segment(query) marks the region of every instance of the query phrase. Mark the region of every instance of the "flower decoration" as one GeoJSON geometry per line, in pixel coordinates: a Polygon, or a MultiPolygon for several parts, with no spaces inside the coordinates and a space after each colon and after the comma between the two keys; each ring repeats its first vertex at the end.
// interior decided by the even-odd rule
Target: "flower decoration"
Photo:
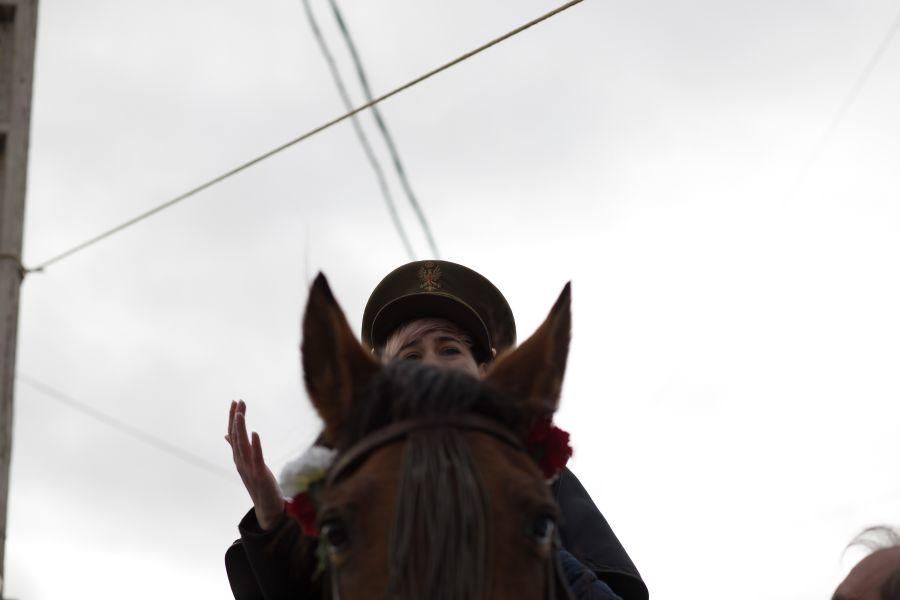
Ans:
{"type": "Polygon", "coordinates": [[[312,446],[302,455],[286,464],[279,475],[279,483],[283,495],[287,498],[286,505],[286,512],[300,523],[305,535],[312,536],[318,536],[319,532],[316,522],[316,509],[318,502],[318,493],[335,458],[336,451],[320,446],[312,446]]]}
{"type": "Polygon", "coordinates": [[[316,519],[316,508],[309,493],[301,493],[286,501],[286,511],[288,515],[298,521],[304,534],[310,537],[319,537],[319,531],[316,519]]]}
{"type": "Polygon", "coordinates": [[[549,481],[554,480],[565,466],[572,455],[573,451],[569,441],[570,437],[569,433],[555,426],[549,418],[542,418],[535,422],[526,439],[527,447],[538,463],[545,477],[549,481]]]}

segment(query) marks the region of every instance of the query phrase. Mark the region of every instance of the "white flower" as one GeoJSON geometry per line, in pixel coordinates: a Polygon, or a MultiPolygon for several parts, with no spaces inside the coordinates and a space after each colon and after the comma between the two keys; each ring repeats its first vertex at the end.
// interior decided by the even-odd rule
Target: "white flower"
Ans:
{"type": "Polygon", "coordinates": [[[336,455],[336,451],[320,446],[313,445],[303,454],[285,465],[280,473],[279,482],[284,497],[292,498],[299,494],[307,491],[310,485],[324,478],[328,470],[334,461],[336,455]]]}

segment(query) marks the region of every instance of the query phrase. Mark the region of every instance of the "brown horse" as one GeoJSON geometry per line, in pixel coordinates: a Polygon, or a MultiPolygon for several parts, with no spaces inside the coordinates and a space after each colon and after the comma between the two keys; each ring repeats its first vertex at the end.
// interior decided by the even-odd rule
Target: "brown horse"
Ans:
{"type": "Polygon", "coordinates": [[[568,284],[539,330],[517,349],[499,358],[481,382],[466,374],[402,362],[382,367],[355,338],[324,277],[320,274],[312,286],[303,325],[303,370],[310,399],[324,422],[324,438],[338,453],[318,502],[317,515],[333,600],[397,598],[405,600],[570,599],[556,559],[558,510],[526,439],[535,423],[550,418],[556,409],[567,358],[570,333],[570,294],[568,284]]]}

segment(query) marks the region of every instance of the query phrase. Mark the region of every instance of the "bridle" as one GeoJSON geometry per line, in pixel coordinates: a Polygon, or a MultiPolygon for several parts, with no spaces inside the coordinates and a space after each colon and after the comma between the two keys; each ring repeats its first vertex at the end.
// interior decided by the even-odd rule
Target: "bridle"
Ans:
{"type": "MultiPolygon", "coordinates": [[[[527,452],[523,442],[507,428],[492,419],[475,414],[464,414],[413,418],[395,422],[374,431],[365,436],[340,455],[329,471],[324,485],[326,489],[348,474],[372,453],[381,448],[403,439],[412,433],[430,429],[453,429],[485,433],[507,444],[516,450],[523,452],[527,452]]],[[[554,550],[548,562],[548,588],[546,598],[553,600],[571,600],[571,596],[559,561],[554,550]]],[[[340,600],[340,593],[337,575],[334,570],[334,566],[329,562],[332,596],[332,600],[340,600]]]]}
{"type": "Polygon", "coordinates": [[[340,455],[329,471],[325,484],[328,488],[370,454],[381,448],[407,436],[412,433],[427,429],[450,428],[482,432],[490,435],[506,443],[515,449],[524,452],[525,448],[519,439],[510,431],[492,419],[472,414],[450,415],[438,417],[419,417],[395,422],[376,430],[365,436],[340,455]]]}

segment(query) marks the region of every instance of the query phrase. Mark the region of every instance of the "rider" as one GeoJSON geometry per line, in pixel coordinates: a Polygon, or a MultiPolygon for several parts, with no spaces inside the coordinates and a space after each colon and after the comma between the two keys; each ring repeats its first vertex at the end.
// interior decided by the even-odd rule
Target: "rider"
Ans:
{"type": "MultiPolygon", "coordinates": [[[[515,346],[516,330],[512,311],[501,293],[490,281],[471,269],[451,262],[433,260],[409,263],[388,274],[374,290],[364,310],[362,332],[363,343],[384,360],[418,360],[439,367],[461,369],[479,377],[497,354],[515,346]]],[[[298,525],[284,515],[283,500],[274,478],[263,462],[259,437],[254,433],[252,443],[247,444],[243,402],[232,405],[227,439],[233,447],[236,466],[255,504],[238,526],[242,536],[226,552],[226,567],[236,600],[273,600],[262,594],[258,580],[271,577],[272,572],[264,562],[264,556],[291,555],[290,540],[302,538],[298,525]],[[240,440],[244,440],[245,451],[240,453],[240,440]]],[[[636,568],[608,524],[578,480],[568,469],[564,469],[551,487],[561,511],[560,535],[564,550],[560,553],[561,563],[577,597],[593,597],[585,590],[610,588],[624,600],[647,600],[648,592],[636,568]]]]}

